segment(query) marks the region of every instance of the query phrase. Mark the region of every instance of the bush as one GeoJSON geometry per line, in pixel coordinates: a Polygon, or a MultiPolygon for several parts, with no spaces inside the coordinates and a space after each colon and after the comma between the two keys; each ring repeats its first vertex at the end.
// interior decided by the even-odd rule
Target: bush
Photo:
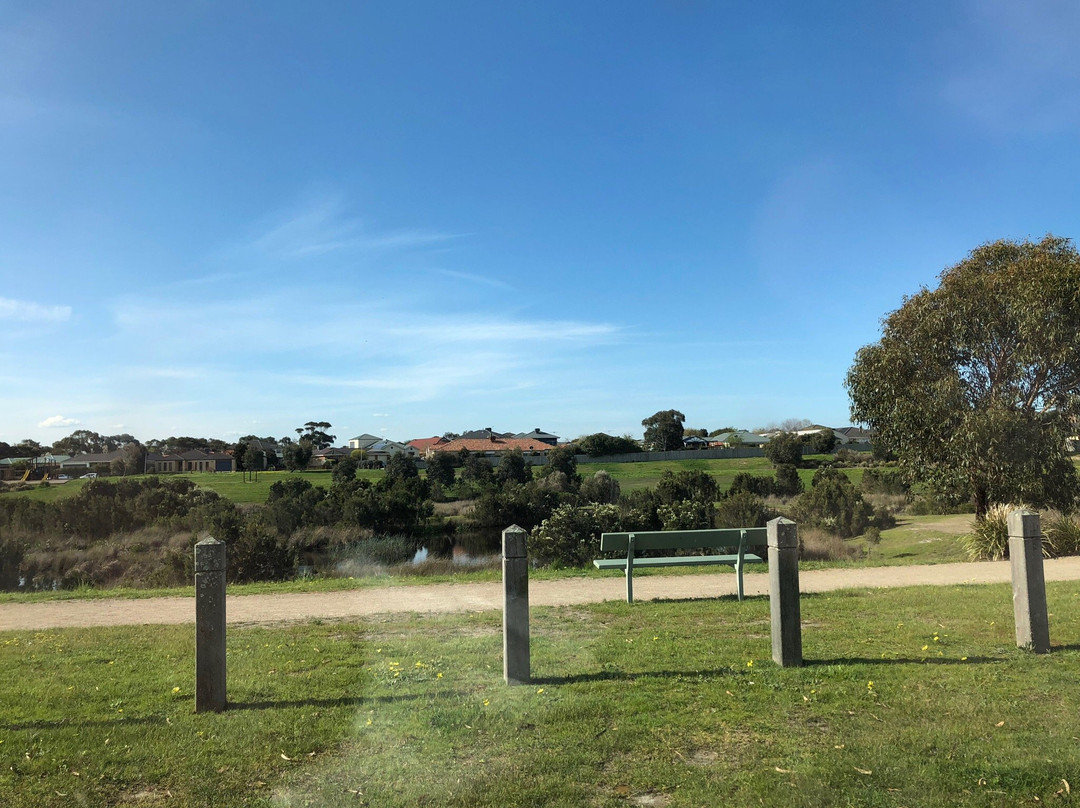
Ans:
{"type": "Polygon", "coordinates": [[[776,515],[760,498],[749,492],[745,491],[730,495],[716,505],[715,526],[719,528],[762,527],[776,515]]]}
{"type": "Polygon", "coordinates": [[[694,500],[684,500],[658,506],[657,514],[661,522],[661,530],[688,530],[709,529],[713,527],[713,516],[714,512],[712,504],[694,500]]]}
{"type": "Polygon", "coordinates": [[[656,488],[656,494],[662,503],[667,504],[691,500],[707,503],[711,503],[719,499],[719,489],[714,477],[706,472],[702,471],[682,471],[675,473],[666,470],[661,476],[656,488]]]}
{"type": "Polygon", "coordinates": [[[775,465],[799,465],[802,461],[802,449],[804,444],[799,437],[793,433],[782,432],[777,434],[762,446],[765,457],[775,465]]]}
{"type": "Polygon", "coordinates": [[[997,504],[989,508],[984,519],[975,521],[972,526],[972,531],[961,538],[962,545],[972,560],[999,560],[1008,558],[1008,529],[1007,520],[1009,514],[1021,505],[997,504]]]}
{"type": "Polygon", "coordinates": [[[584,567],[600,554],[600,535],[605,532],[614,532],[622,529],[619,509],[611,505],[589,505],[577,507],[569,503],[560,506],[532,532],[529,544],[531,550],[540,561],[558,567],[584,567]]]}
{"type": "Polygon", "coordinates": [[[870,468],[865,471],[859,489],[865,494],[877,493],[884,494],[907,494],[910,489],[901,471],[897,469],[888,469],[870,468]]]}
{"type": "Polygon", "coordinates": [[[860,535],[869,526],[872,514],[870,505],[865,502],[848,477],[833,467],[822,467],[814,476],[811,489],[799,497],[795,505],[796,518],[799,522],[821,528],[844,538],[860,535]]]}
{"type": "Polygon", "coordinates": [[[779,495],[777,483],[772,477],[753,475],[747,472],[741,472],[735,475],[727,492],[729,496],[742,493],[747,493],[760,497],[765,497],[773,495],[779,495]]]}
{"type": "Polygon", "coordinates": [[[796,466],[789,464],[781,464],[776,467],[776,479],[774,488],[774,492],[777,496],[786,497],[793,497],[803,493],[804,487],[796,466]]]}
{"type": "Polygon", "coordinates": [[[1047,518],[1043,545],[1044,551],[1052,557],[1058,557],[1080,555],[1080,523],[1074,518],[1060,514],[1054,514],[1047,518]]]}
{"type": "Polygon", "coordinates": [[[605,470],[599,470],[591,477],[583,481],[580,490],[581,497],[586,501],[598,504],[615,504],[619,499],[621,491],[619,483],[605,470]]]}

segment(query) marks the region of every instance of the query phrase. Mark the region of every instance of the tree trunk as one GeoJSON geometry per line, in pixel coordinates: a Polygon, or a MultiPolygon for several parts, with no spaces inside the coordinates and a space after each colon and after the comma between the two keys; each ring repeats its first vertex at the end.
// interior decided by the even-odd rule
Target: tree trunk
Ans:
{"type": "Polygon", "coordinates": [[[973,495],[973,502],[975,509],[975,516],[977,521],[982,521],[986,516],[989,506],[989,500],[987,486],[984,484],[976,484],[973,495]]]}

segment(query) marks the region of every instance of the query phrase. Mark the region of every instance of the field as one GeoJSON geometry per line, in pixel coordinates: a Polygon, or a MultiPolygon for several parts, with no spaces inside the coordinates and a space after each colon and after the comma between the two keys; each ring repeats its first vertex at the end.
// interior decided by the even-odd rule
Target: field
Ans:
{"type": "MultiPolygon", "coordinates": [[[[715,476],[722,491],[726,491],[737,473],[746,472],[761,476],[775,476],[771,463],[766,458],[742,458],[738,459],[669,461],[638,463],[579,464],[578,471],[583,476],[590,476],[600,470],[605,470],[619,482],[623,491],[655,487],[664,471],[702,470],[715,476]]],[[[328,487],[332,477],[328,471],[305,471],[301,472],[260,472],[255,482],[245,482],[243,473],[193,473],[168,476],[182,476],[190,479],[200,486],[213,490],[237,503],[265,503],[271,485],[276,481],[286,479],[292,476],[305,478],[317,486],[328,487]]],[[[50,501],[73,495],[85,484],[85,480],[78,479],[43,487],[18,494],[34,499],[50,501]]],[[[358,477],[375,481],[383,476],[382,470],[359,470],[358,477]]],[[[856,485],[861,481],[863,468],[843,469],[856,485]]],[[[805,487],[809,487],[815,469],[799,469],[805,487]]]]}
{"type": "Polygon", "coordinates": [[[1053,653],[1039,657],[1014,649],[1009,587],[969,586],[836,593],[802,598],[806,667],[781,670],[769,661],[769,602],[764,598],[598,605],[532,611],[534,684],[510,689],[501,682],[501,631],[498,613],[229,629],[229,712],[194,716],[192,627],[99,629],[0,634],[0,666],[7,674],[0,695],[0,803],[9,806],[119,805],[630,806],[770,805],[975,806],[1069,802],[1080,759],[1075,719],[1080,703],[1074,675],[1080,658],[1080,583],[1048,585],[1053,653]]]}

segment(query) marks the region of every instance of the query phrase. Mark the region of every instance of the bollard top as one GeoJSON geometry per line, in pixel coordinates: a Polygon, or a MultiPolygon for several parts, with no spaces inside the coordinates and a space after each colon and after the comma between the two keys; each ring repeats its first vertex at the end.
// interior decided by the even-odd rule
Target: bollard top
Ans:
{"type": "Polygon", "coordinates": [[[196,543],[194,552],[195,558],[195,572],[225,571],[226,547],[224,542],[209,537],[196,543]]]}
{"type": "Polygon", "coordinates": [[[502,552],[503,558],[525,558],[527,554],[526,542],[527,532],[522,528],[516,525],[512,525],[504,530],[502,536],[502,552]]]}
{"type": "Polygon", "coordinates": [[[769,547],[779,549],[796,548],[798,544],[797,527],[796,523],[783,517],[778,517],[767,522],[767,542],[769,547]]]}
{"type": "Polygon", "coordinates": [[[1040,518],[1039,514],[1027,509],[1017,509],[1010,512],[1007,519],[1009,537],[1034,538],[1041,538],[1040,518]]]}

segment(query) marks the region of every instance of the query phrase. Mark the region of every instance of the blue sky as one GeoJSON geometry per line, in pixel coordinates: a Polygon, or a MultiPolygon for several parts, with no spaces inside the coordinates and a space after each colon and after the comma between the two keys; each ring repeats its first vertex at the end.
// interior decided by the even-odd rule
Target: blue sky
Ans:
{"type": "Polygon", "coordinates": [[[691,427],[752,427],[797,417],[839,426],[849,422],[843,379],[857,348],[877,338],[880,318],[979,244],[999,238],[1077,236],[1080,109],[1080,5],[1062,2],[769,3],[645,2],[456,3],[0,2],[0,440],[51,442],[79,428],[140,437],[286,435],[307,420],[328,420],[341,440],[365,432],[406,439],[474,428],[641,434],[640,420],[660,409],[679,408],[691,427]]]}

